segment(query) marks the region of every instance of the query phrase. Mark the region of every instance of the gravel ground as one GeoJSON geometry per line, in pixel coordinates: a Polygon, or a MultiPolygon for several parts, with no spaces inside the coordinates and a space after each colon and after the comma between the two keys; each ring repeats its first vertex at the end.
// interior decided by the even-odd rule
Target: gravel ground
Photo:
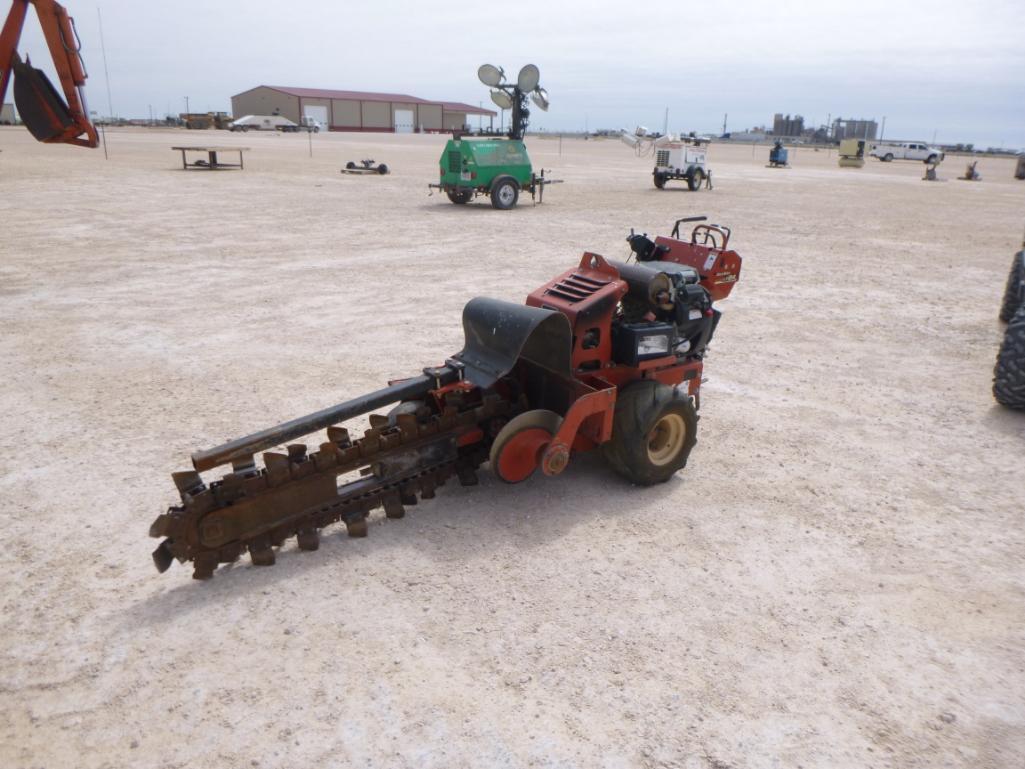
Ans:
{"type": "Polygon", "coordinates": [[[1025,766],[1024,415],[996,407],[990,393],[1002,283],[1021,234],[1025,192],[1007,160],[981,159],[982,183],[955,181],[966,160],[952,158],[940,168],[946,183],[923,183],[921,163],[871,163],[859,170],[837,168],[835,153],[791,150],[791,170],[766,169],[768,148],[713,146],[714,191],[654,190],[649,165],[617,141],[529,139],[533,159],[564,179],[539,206],[504,212],[427,196],[444,138],[332,134],[307,136],[110,130],[108,152],[39,145],[19,129],[0,129],[0,496],[7,535],[0,556],[0,767],[675,767],[709,769],[780,767],[1008,768],[1025,766]],[[591,455],[576,457],[564,475],[507,487],[484,472],[478,488],[446,487],[400,522],[375,514],[367,540],[349,540],[336,526],[312,555],[286,547],[271,570],[240,563],[199,584],[181,566],[159,576],[150,563],[149,523],[177,497],[168,474],[188,467],[188,453],[354,396],[441,360],[461,348],[460,308],[475,294],[518,300],[592,250],[622,259],[629,228],[667,234],[675,218],[699,213],[730,226],[745,263],[707,362],[699,441],[686,471],[659,488],[631,488],[591,455]],[[252,147],[242,172],[181,172],[171,145],[204,141],[252,147]],[[344,177],[338,169],[365,156],[394,168],[387,177],[344,177]]]}

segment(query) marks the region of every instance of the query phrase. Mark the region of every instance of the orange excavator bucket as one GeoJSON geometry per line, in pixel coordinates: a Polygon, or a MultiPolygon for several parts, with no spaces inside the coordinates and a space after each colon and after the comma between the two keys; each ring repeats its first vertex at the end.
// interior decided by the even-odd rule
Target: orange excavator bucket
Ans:
{"type": "Polygon", "coordinates": [[[87,75],[79,53],[80,47],[73,21],[63,6],[53,0],[15,0],[0,35],[0,103],[5,96],[9,80],[14,79],[14,100],[21,118],[32,135],[39,141],[49,143],[66,143],[87,147],[97,147],[99,142],[96,130],[88,118],[83,88],[87,75]],[[64,92],[63,98],[43,71],[33,67],[28,59],[23,62],[16,50],[30,3],[34,5],[64,92]]]}

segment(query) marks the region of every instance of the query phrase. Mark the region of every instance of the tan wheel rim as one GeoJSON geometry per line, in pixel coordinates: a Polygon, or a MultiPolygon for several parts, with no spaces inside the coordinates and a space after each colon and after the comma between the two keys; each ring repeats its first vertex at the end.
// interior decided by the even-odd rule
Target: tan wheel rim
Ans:
{"type": "Polygon", "coordinates": [[[683,417],[674,413],[664,415],[649,433],[647,439],[647,447],[648,457],[652,464],[660,467],[670,463],[679,453],[685,441],[687,429],[683,417]]]}

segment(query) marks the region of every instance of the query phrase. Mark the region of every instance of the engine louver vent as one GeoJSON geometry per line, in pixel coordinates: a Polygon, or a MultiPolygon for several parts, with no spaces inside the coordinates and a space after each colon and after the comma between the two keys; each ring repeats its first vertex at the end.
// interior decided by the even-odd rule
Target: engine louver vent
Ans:
{"type": "Polygon", "coordinates": [[[461,161],[462,157],[460,152],[456,151],[450,151],[448,154],[448,171],[452,173],[459,173],[461,170],[461,161]]]}
{"type": "Polygon", "coordinates": [[[657,151],[656,158],[656,166],[663,167],[669,166],[669,159],[670,155],[669,150],[661,149],[657,151]]]}
{"type": "Polygon", "coordinates": [[[609,283],[608,282],[593,279],[574,273],[569,277],[557,282],[545,292],[559,297],[571,303],[575,303],[586,299],[609,283]]]}

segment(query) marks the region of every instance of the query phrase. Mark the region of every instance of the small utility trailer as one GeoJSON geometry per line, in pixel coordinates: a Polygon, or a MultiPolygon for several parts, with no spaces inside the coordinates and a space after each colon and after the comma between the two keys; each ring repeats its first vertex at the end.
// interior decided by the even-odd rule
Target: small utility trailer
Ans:
{"type": "Polygon", "coordinates": [[[344,169],[340,169],[342,173],[350,174],[365,175],[371,174],[378,175],[385,175],[389,173],[389,169],[387,165],[383,163],[377,165],[375,160],[371,159],[365,159],[357,162],[348,161],[344,169]]]}

